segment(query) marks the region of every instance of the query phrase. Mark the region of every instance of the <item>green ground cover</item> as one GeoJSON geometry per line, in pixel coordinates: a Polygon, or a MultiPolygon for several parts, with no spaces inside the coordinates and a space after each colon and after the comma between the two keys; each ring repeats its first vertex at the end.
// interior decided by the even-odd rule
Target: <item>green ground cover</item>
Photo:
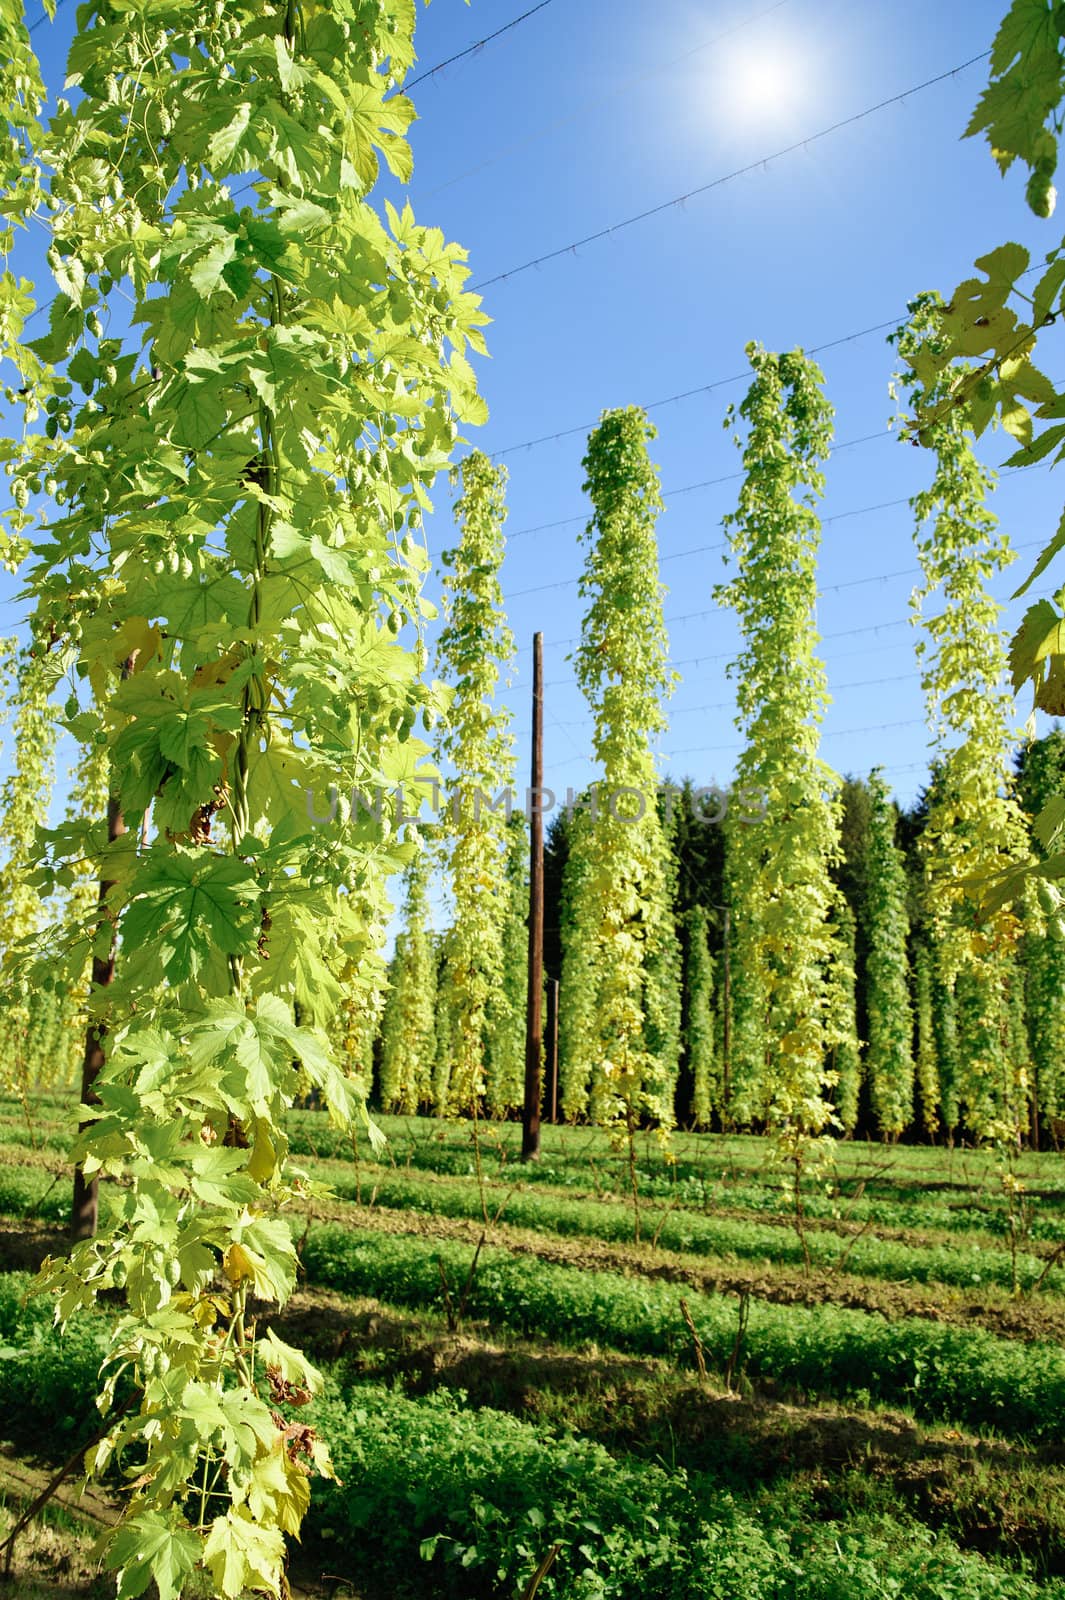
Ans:
{"type": "MultiPolygon", "coordinates": [[[[840,1145],[834,1185],[809,1186],[810,1278],[764,1142],[679,1134],[672,1166],[652,1141],[640,1146],[642,1244],[633,1243],[633,1211],[618,1156],[604,1136],[587,1129],[546,1129],[543,1162],[521,1168],[515,1127],[481,1127],[476,1151],[467,1126],[384,1119],[390,1150],[376,1163],[337,1142],[316,1113],[292,1118],[293,1146],[311,1174],[334,1188],[325,1220],[293,1215],[304,1270],[299,1341],[310,1343],[329,1378],[315,1421],[329,1436],[342,1483],[317,1490],[307,1536],[324,1563],[373,1600],[505,1600],[519,1594],[545,1553],[560,1545],[541,1600],[874,1600],[1065,1600],[1065,1353],[1040,1327],[1060,1325],[1065,1273],[1052,1265],[1037,1292],[1011,1300],[1012,1271],[1029,1291],[1053,1252],[1065,1202],[1065,1163],[1055,1155],[1025,1156],[1017,1165],[1033,1208],[1012,1254],[998,1168],[985,1152],[840,1145]],[[699,1276],[724,1262],[758,1273],[740,1336],[740,1296],[706,1291],[699,1276]],[[920,1317],[828,1302],[862,1287],[921,1298],[920,1317]],[[966,1314],[990,1303],[1004,1313],[1001,1332],[972,1324],[966,1314]]],[[[62,1459],[99,1424],[91,1400],[107,1334],[106,1315],[84,1318],[59,1341],[47,1305],[25,1299],[26,1273],[0,1274],[0,1408],[4,1436],[20,1453],[62,1459]]],[[[0,1213],[10,1256],[59,1247],[68,1203],[69,1106],[55,1097],[29,1109],[0,1102],[0,1213]]],[[[104,1185],[104,1216],[120,1197],[104,1185]]]]}

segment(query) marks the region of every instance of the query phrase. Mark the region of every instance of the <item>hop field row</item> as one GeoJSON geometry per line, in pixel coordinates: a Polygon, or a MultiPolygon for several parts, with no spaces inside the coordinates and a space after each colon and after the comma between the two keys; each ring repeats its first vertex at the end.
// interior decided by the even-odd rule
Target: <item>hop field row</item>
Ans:
{"type": "MultiPolygon", "coordinates": [[[[1065,1221],[1065,1196],[1057,1157],[1031,1160],[1026,1180],[1033,1197],[1013,1223],[993,1167],[966,1152],[973,1174],[919,1205],[907,1198],[908,1182],[880,1197],[827,1195],[822,1185],[804,1195],[805,1240],[795,1234],[778,1186],[765,1178],[764,1151],[760,1181],[721,1182],[714,1169],[721,1160],[678,1163],[679,1176],[661,1163],[639,1169],[643,1233],[668,1250],[734,1260],[798,1265],[808,1251],[812,1265],[893,1281],[1027,1290],[1037,1283],[1048,1292],[1065,1290],[1065,1266],[1051,1261],[1065,1221]]],[[[488,1196],[471,1172],[476,1162],[467,1135],[459,1129],[446,1139],[422,1137],[408,1145],[408,1161],[398,1161],[404,1145],[396,1140],[391,1164],[352,1160],[351,1147],[339,1149],[330,1129],[305,1114],[293,1119],[292,1146],[343,1198],[446,1217],[480,1218],[486,1206],[507,1222],[557,1235],[626,1243],[633,1238],[634,1217],[620,1181],[596,1194],[575,1194],[576,1177],[589,1175],[585,1137],[572,1129],[560,1152],[540,1165],[519,1167],[498,1155],[513,1143],[513,1130],[504,1128],[494,1151],[490,1142],[478,1152],[488,1196]]],[[[0,1125],[0,1207],[18,1213],[27,1202],[7,1170],[18,1167],[31,1140],[41,1154],[63,1152],[70,1142],[67,1130],[58,1121],[25,1129],[12,1117],[0,1125]]],[[[591,1169],[606,1178],[616,1177],[605,1161],[599,1166],[591,1169]]],[[[61,1215],[59,1200],[41,1216],[61,1215]]]]}
{"type": "MultiPolygon", "coordinates": [[[[805,1393],[907,1404],[920,1414],[991,1426],[1002,1432],[1040,1437],[1065,1428],[1065,1357],[1054,1343],[1001,1340],[986,1332],[912,1318],[895,1321],[838,1306],[778,1306],[754,1300],[742,1355],[750,1376],[784,1382],[805,1393]]],[[[468,1295],[468,1313],[491,1323],[568,1342],[596,1341],[633,1354],[691,1360],[692,1342],[678,1305],[683,1289],[653,1278],[568,1267],[490,1247],[482,1251],[468,1295]]],[[[292,1221],[309,1281],[352,1294],[371,1294],[401,1306],[442,1306],[446,1299],[445,1280],[461,1286],[470,1266],[471,1250],[460,1242],[395,1235],[338,1224],[308,1227],[301,1217],[292,1221]]],[[[0,1167],[0,1211],[58,1218],[65,1207],[65,1193],[45,1170],[0,1167]]],[[[708,1360],[723,1371],[736,1336],[736,1303],[732,1298],[687,1292],[690,1313],[708,1360]]]]}
{"type": "MultiPolygon", "coordinates": [[[[325,1395],[304,1419],[328,1436],[339,1478],[315,1497],[308,1530],[352,1576],[388,1583],[395,1597],[434,1595],[434,1600],[483,1600],[523,1585],[551,1546],[558,1545],[558,1559],[543,1594],[585,1600],[729,1600],[740,1593],[758,1600],[879,1600],[887,1592],[900,1600],[1063,1600],[1065,1581],[1045,1581],[975,1554],[893,1509],[875,1508],[827,1518],[805,1489],[781,1483],[754,1497],[732,1493],[711,1476],[623,1456],[567,1433],[554,1436],[492,1408],[474,1408],[447,1391],[413,1398],[376,1382],[353,1382],[340,1364],[330,1371],[325,1395]]],[[[26,1277],[11,1273],[0,1279],[0,1400],[8,1432],[25,1446],[47,1438],[58,1453],[84,1440],[93,1423],[86,1397],[107,1344],[107,1319],[101,1314],[79,1318],[61,1343],[51,1337],[47,1306],[23,1302],[26,1277]]]]}
{"type": "MultiPolygon", "coordinates": [[[[560,1551],[542,1600],[690,1600],[751,1594],[758,1600],[869,1600],[889,1592],[895,1600],[1065,1600],[1065,1488],[1052,1456],[1065,1424],[1065,1355],[1050,1339],[1005,1338],[963,1321],[976,1296],[1043,1281],[1028,1306],[1054,1326],[1065,1280],[1039,1241],[1011,1254],[1000,1230],[994,1164],[969,1151],[929,1164],[926,1151],[841,1150],[849,1194],[831,1195],[805,1237],[817,1269],[805,1303],[777,1303],[775,1284],[800,1285],[801,1244],[781,1207],[775,1176],[754,1162],[751,1141],[679,1140],[675,1171],[649,1145],[640,1157],[644,1245],[633,1245],[633,1217],[608,1140],[584,1130],[551,1130],[541,1167],[517,1168],[512,1127],[485,1129],[475,1153],[468,1125],[432,1130],[396,1120],[383,1161],[335,1143],[317,1114],[293,1115],[292,1142],[309,1174],[333,1188],[325,1223],[304,1212],[291,1218],[311,1306],[328,1305],[344,1336],[315,1346],[315,1316],[296,1336],[326,1358],[328,1389],[316,1409],[343,1483],[316,1492],[307,1532],[337,1568],[412,1600],[478,1600],[517,1592],[556,1542],[560,1551]],[[724,1393],[725,1374],[750,1408],[824,1433],[823,1465],[801,1472],[718,1432],[685,1437],[681,1416],[724,1393]],[[975,1443],[944,1446],[921,1464],[949,1486],[920,1487],[893,1443],[871,1479],[834,1458],[833,1436],[850,1425],[856,1438],[899,1441],[926,1427],[975,1443]],[[901,1308],[923,1287],[926,1313],[894,1316],[815,1300],[832,1285],[891,1286],[901,1308]],[[528,1406],[528,1378],[507,1380],[509,1348],[546,1349],[566,1380],[528,1406]],[[647,1430],[608,1378],[592,1393],[579,1375],[626,1372],[655,1412],[647,1430]],[[395,1348],[352,1334],[364,1296],[401,1330],[395,1348]],[[706,1278],[760,1273],[743,1312],[738,1294],[706,1292],[706,1278]],[[917,1238],[907,1226],[921,1181],[930,1186],[917,1238]],[[502,1218],[473,1260],[484,1215],[502,1218]],[[950,1296],[954,1320],[934,1320],[950,1296]],[[483,1185],[467,1171],[480,1154],[483,1185]],[[454,1338],[453,1362],[439,1347],[454,1338]]],[[[45,1303],[22,1304],[24,1278],[0,1277],[0,1407],[15,1445],[39,1447],[45,1417],[54,1453],[65,1455],[94,1426],[90,1397],[108,1334],[104,1317],[82,1318],[58,1341],[45,1303]]],[[[60,1115],[28,1123],[9,1105],[0,1120],[0,1213],[46,1227],[66,1221],[68,1122],[60,1115]]],[[[1050,1222],[1061,1203],[1056,1159],[1027,1157],[1023,1174],[1050,1222]]],[[[122,1189],[103,1185],[104,1217],[122,1203],[122,1189]]]]}

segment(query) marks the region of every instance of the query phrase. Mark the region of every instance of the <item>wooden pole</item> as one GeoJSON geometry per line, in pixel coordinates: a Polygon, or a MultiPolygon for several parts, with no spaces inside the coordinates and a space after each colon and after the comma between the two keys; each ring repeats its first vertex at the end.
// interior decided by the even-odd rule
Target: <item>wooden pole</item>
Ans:
{"type": "Polygon", "coordinates": [[[549,979],[547,994],[548,1008],[547,1031],[547,1057],[550,1086],[550,1119],[553,1125],[558,1123],[558,1100],[559,1066],[558,1046],[559,1032],[559,979],[549,979]]]}
{"type": "Polygon", "coordinates": [[[530,842],[530,905],[528,923],[528,970],[525,1079],[521,1160],[526,1161],[540,1158],[540,1118],[542,1083],[542,1032],[544,912],[543,800],[543,634],[537,631],[533,643],[533,698],[531,784],[529,800],[530,842]]]}
{"type": "MultiPolygon", "coordinates": [[[[98,1223],[99,1178],[95,1175],[88,1179],[79,1165],[75,1170],[69,1234],[74,1243],[95,1237],[98,1223]]],[[[114,882],[102,877],[99,886],[99,930],[109,930],[106,954],[94,955],[91,966],[91,992],[94,996],[114,981],[116,952],[113,927],[110,923],[107,901],[114,882]]],[[[88,1025],[82,1067],[80,1104],[90,1106],[97,1104],[95,1084],[105,1062],[104,1040],[107,1030],[104,1021],[93,1019],[88,1025]]],[[[119,800],[112,795],[108,804],[108,841],[113,843],[126,831],[119,800]]],[[[81,1122],[79,1134],[92,1124],[81,1122]]]]}
{"type": "MultiPolygon", "coordinates": [[[[100,943],[106,935],[105,954],[94,955],[91,965],[90,995],[94,996],[114,982],[116,961],[116,937],[113,919],[108,906],[108,897],[115,883],[102,875],[99,885],[97,938],[100,943]]],[[[95,1237],[98,1225],[99,1203],[99,1178],[95,1175],[88,1179],[79,1165],[75,1168],[69,1231],[71,1240],[76,1243],[95,1237]]],[[[95,1085],[105,1061],[106,1024],[101,1020],[91,1019],[88,1025],[82,1067],[80,1104],[88,1106],[98,1104],[95,1085]]],[[[112,795],[108,799],[107,818],[108,843],[114,843],[127,832],[119,797],[112,795]]],[[[121,679],[127,681],[133,670],[135,657],[131,656],[122,664],[121,679]]],[[[82,1134],[91,1124],[83,1121],[78,1127],[82,1134]]]]}

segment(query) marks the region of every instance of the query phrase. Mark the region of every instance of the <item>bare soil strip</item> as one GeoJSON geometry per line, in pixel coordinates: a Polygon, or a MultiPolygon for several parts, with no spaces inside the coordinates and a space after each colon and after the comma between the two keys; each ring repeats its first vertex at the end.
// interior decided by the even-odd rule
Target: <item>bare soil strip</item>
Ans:
{"type": "MultiPolygon", "coordinates": [[[[716,1263],[701,1266],[692,1257],[650,1246],[620,1245],[588,1238],[556,1238],[501,1222],[488,1229],[486,1243],[562,1265],[617,1272],[687,1285],[709,1294],[737,1295],[747,1290],[754,1298],[773,1303],[810,1306],[832,1304],[895,1318],[907,1316],[956,1325],[982,1327],[999,1336],[1026,1341],[1045,1339],[1065,1341],[1065,1305],[1060,1298],[1011,1298],[1006,1291],[989,1288],[975,1291],[863,1278],[856,1275],[815,1270],[806,1276],[798,1268],[716,1263]]],[[[467,1241],[475,1248],[484,1230],[482,1222],[350,1204],[315,1207],[315,1217],[385,1233],[467,1241]]]]}

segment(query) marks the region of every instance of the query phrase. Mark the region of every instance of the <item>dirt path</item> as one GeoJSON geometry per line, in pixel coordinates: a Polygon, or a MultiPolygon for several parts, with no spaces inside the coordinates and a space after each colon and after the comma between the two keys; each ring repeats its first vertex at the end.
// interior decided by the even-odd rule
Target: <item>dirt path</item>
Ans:
{"type": "MultiPolygon", "coordinates": [[[[841,1216],[807,1216],[805,1226],[809,1234],[830,1234],[840,1241],[841,1249],[850,1241],[863,1238],[894,1243],[917,1249],[981,1248],[1006,1257],[1010,1246],[1004,1234],[970,1225],[964,1228],[935,1227],[934,1220],[921,1226],[882,1219],[862,1221],[849,1217],[847,1197],[840,1197],[841,1216]]],[[[501,1199],[512,1175],[520,1192],[550,1203],[611,1203],[624,1207],[630,1203],[628,1197],[612,1188],[542,1183],[525,1184],[515,1172],[500,1169],[487,1180],[491,1202],[501,1199]]],[[[470,1175],[451,1174],[426,1168],[363,1162],[362,1171],[365,1186],[371,1192],[376,1180],[412,1178],[426,1187],[445,1189],[472,1183],[470,1175]]],[[[45,1171],[63,1183],[70,1170],[64,1154],[53,1147],[39,1148],[0,1144],[0,1164],[45,1171]]],[[[794,1225],[785,1212],[735,1203],[724,1194],[715,1198],[711,1213],[716,1220],[748,1224],[789,1232],[794,1225]]],[[[693,1199],[677,1205],[660,1195],[643,1199],[647,1233],[666,1214],[703,1216],[704,1208],[693,1199]]],[[[306,1158],[309,1170],[316,1171],[328,1183],[335,1173],[350,1179],[354,1169],[350,1159],[313,1153],[306,1158]]],[[[1027,1199],[1054,1203],[1053,1215],[1063,1215],[1061,1192],[1028,1188],[1027,1199]]],[[[956,1205],[970,1212],[991,1212],[977,1194],[967,1195],[964,1189],[956,1205]]],[[[1024,1248],[1033,1255],[1049,1253],[1045,1241],[1034,1241],[1024,1248]]],[[[929,1181],[923,1191],[955,1186],[929,1181]]]]}
{"type": "MultiPolygon", "coordinates": [[[[744,1292],[772,1304],[813,1306],[831,1304],[895,1318],[907,1316],[959,1326],[981,1327],[999,1336],[1024,1341],[1047,1339],[1065,1343],[1065,1301],[1040,1296],[1014,1300],[1003,1290],[961,1290],[863,1278],[855,1274],[815,1271],[807,1276],[795,1268],[770,1268],[740,1263],[700,1265],[681,1253],[583,1238],[557,1238],[501,1222],[489,1230],[488,1243],[556,1264],[621,1273],[689,1286],[707,1294],[739,1295],[744,1292]]],[[[315,1218],[393,1235],[465,1241],[475,1248],[483,1230],[480,1222],[346,1203],[316,1207],[315,1218]]],[[[67,1247],[63,1230],[27,1220],[0,1222],[0,1270],[36,1271],[47,1254],[61,1254],[67,1247]]]]}

